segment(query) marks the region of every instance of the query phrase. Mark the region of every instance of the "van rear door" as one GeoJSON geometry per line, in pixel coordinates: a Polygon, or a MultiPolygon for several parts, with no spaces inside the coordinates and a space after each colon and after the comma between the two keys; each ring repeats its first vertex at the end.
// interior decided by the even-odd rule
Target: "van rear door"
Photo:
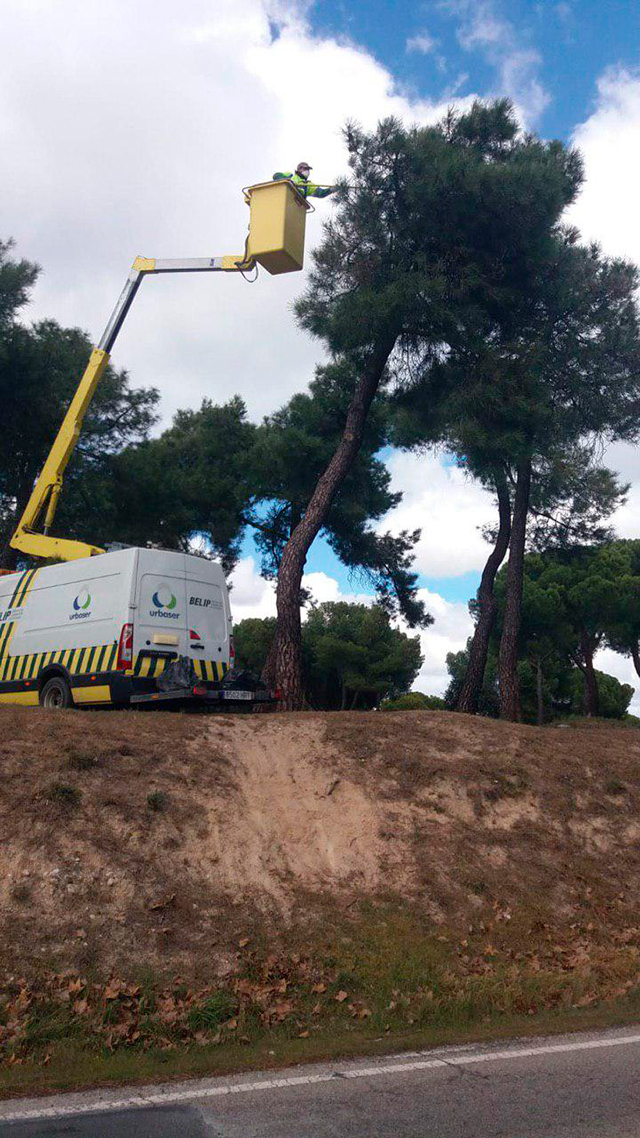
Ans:
{"type": "Polygon", "coordinates": [[[229,631],[222,587],[211,580],[204,579],[205,573],[196,578],[191,568],[186,584],[187,588],[187,614],[189,655],[202,678],[209,681],[221,679],[229,661],[229,631]],[[201,668],[197,665],[201,660],[201,668]]]}
{"type": "MultiPolygon", "coordinates": [[[[136,613],[134,624],[134,671],[137,676],[156,676],[163,670],[169,655],[187,656],[186,583],[182,557],[178,554],[169,555],[167,567],[170,572],[144,571],[156,567],[148,557],[143,557],[141,552],[140,575],[138,581],[136,613]]],[[[158,569],[165,567],[158,563],[158,569]]]]}

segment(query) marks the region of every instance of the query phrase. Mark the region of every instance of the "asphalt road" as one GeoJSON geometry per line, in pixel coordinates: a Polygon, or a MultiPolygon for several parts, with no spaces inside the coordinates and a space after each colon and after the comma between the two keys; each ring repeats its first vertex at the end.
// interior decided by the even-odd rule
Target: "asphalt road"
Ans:
{"type": "Polygon", "coordinates": [[[152,1087],[129,1088],[0,1103],[0,1136],[6,1138],[213,1138],[499,1138],[640,1138],[640,1027],[594,1034],[519,1041],[511,1044],[479,1045],[296,1068],[291,1070],[152,1087]]]}

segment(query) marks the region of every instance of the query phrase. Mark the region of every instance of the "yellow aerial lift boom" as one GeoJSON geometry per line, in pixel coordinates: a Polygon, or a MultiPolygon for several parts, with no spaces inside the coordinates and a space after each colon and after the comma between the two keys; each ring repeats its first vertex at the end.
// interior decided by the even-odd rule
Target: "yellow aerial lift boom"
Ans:
{"type": "Polygon", "coordinates": [[[74,540],[52,537],[50,532],[61,491],[64,472],[79,437],[83,421],[99,381],[108,363],[113,346],[144,277],[148,275],[195,272],[244,272],[260,264],[273,275],[300,270],[303,264],[306,213],[311,207],[289,180],[257,184],[243,191],[250,210],[249,233],[244,254],[210,258],[174,259],[135,258],[127,281],[98,345],[93,349],[87,366],[40,475],[10,543],[12,547],[33,557],[69,561],[102,553],[101,548],[74,540]]]}

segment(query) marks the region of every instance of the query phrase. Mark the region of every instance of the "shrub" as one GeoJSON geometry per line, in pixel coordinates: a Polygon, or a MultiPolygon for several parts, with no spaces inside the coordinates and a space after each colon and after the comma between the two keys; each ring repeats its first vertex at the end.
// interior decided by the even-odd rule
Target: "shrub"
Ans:
{"type": "Polygon", "coordinates": [[[49,800],[69,807],[76,806],[80,803],[81,793],[79,789],[75,786],[60,782],[54,782],[46,790],[45,795],[49,800]]]}
{"type": "Polygon", "coordinates": [[[414,691],[400,695],[394,699],[388,699],[383,701],[380,706],[380,710],[387,711],[418,710],[444,710],[446,706],[444,701],[441,697],[426,695],[419,692],[414,691]]]}
{"type": "Polygon", "coordinates": [[[222,989],[208,997],[202,1004],[192,1008],[189,1012],[187,1021],[189,1027],[192,1031],[215,1030],[223,1023],[234,1015],[238,1009],[238,1002],[235,996],[229,991],[222,989]]]}
{"type": "Polygon", "coordinates": [[[162,812],[167,808],[169,799],[167,794],[162,791],[154,791],[147,796],[147,805],[150,810],[156,812],[162,812]]]}
{"type": "Polygon", "coordinates": [[[99,765],[99,760],[93,753],[73,749],[68,753],[67,763],[67,767],[73,770],[80,771],[86,771],[94,768],[99,765]]]}

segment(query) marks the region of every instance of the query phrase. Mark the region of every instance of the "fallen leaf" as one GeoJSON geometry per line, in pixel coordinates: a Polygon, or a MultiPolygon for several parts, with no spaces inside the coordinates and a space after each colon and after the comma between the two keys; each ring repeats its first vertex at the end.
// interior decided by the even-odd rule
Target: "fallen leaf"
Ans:
{"type": "Polygon", "coordinates": [[[250,942],[250,938],[248,937],[244,937],[239,940],[238,945],[240,949],[242,949],[246,947],[250,942]]]}
{"type": "Polygon", "coordinates": [[[572,1005],[575,1008],[580,1008],[588,1006],[594,1002],[596,997],[592,995],[586,995],[572,1005]]]}
{"type": "Polygon", "coordinates": [[[345,990],[340,990],[335,997],[336,1002],[342,1002],[348,998],[348,994],[345,990]]]}
{"type": "Polygon", "coordinates": [[[311,992],[315,994],[320,994],[326,992],[327,988],[327,985],[323,983],[317,983],[312,986],[311,992]]]}
{"type": "Polygon", "coordinates": [[[299,1033],[299,1038],[308,1038],[310,1034],[311,1033],[307,1030],[306,1030],[299,1033]]]}
{"type": "Polygon", "coordinates": [[[173,904],[176,898],[176,893],[174,892],[166,898],[151,903],[149,907],[151,911],[159,911],[173,904]]]}

